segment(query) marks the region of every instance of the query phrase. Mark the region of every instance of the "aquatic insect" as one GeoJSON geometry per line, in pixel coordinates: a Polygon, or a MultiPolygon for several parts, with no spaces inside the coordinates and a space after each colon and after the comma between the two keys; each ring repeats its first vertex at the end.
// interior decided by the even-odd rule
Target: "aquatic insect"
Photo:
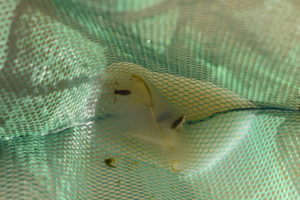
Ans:
{"type": "Polygon", "coordinates": [[[114,168],[116,168],[115,163],[116,165],[116,162],[114,158],[108,158],[104,160],[105,164],[109,167],[114,168]]]}
{"type": "Polygon", "coordinates": [[[172,123],[171,128],[172,129],[176,129],[181,127],[185,120],[185,118],[183,115],[181,116],[172,123]]]}
{"type": "Polygon", "coordinates": [[[114,90],[114,94],[120,95],[124,95],[124,96],[132,94],[131,93],[131,91],[129,90],[114,90]]]}

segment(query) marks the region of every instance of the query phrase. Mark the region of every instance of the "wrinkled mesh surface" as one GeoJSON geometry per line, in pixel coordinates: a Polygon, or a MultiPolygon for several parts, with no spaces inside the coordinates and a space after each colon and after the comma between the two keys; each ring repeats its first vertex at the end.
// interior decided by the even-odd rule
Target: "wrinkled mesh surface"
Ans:
{"type": "Polygon", "coordinates": [[[300,119],[299,110],[300,44],[300,3],[296,0],[237,1],[177,0],[100,0],[14,0],[0,1],[0,199],[298,199],[300,190],[299,179],[299,147],[300,119]],[[114,109],[103,109],[117,100],[109,92],[117,81],[124,79],[127,73],[137,74],[144,79],[151,89],[178,113],[186,115],[186,121],[178,134],[184,135],[181,142],[184,146],[184,168],[180,171],[172,170],[168,155],[135,138],[128,138],[120,127],[106,120],[114,109]],[[109,157],[117,160],[112,168],[103,161],[109,157]]]}

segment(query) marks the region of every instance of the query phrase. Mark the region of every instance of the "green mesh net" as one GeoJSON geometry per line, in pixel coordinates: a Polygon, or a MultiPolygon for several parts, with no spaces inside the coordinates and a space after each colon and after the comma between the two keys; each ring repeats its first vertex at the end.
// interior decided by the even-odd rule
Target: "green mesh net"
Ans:
{"type": "Polygon", "coordinates": [[[300,184],[299,177],[300,94],[300,38],[300,3],[296,0],[275,0],[253,1],[239,0],[219,1],[197,0],[24,0],[0,1],[0,199],[299,199],[300,184]]]}

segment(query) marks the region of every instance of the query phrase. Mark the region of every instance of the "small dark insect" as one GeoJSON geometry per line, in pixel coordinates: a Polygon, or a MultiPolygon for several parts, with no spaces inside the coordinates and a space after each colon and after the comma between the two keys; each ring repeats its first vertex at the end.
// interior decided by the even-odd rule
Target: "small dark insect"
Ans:
{"type": "Polygon", "coordinates": [[[107,166],[114,168],[116,168],[115,164],[116,162],[114,158],[107,158],[109,159],[105,159],[104,161],[107,166]]]}
{"type": "Polygon", "coordinates": [[[175,120],[171,126],[171,129],[176,129],[176,128],[180,127],[180,124],[181,126],[184,121],[185,117],[183,115],[181,116],[176,120],[175,120]]]}
{"type": "Polygon", "coordinates": [[[129,90],[114,90],[114,94],[119,95],[126,95],[124,96],[129,95],[131,94],[131,91],[129,90]]]}

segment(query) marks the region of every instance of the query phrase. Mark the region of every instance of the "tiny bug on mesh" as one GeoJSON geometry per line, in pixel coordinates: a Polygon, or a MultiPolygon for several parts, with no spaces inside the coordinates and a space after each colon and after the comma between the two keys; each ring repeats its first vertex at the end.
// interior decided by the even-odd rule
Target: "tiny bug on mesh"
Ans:
{"type": "MultiPolygon", "coordinates": [[[[116,99],[117,101],[116,96],[117,95],[127,96],[130,95],[132,92],[130,90],[126,89],[114,89],[114,103],[116,103],[116,99]]],[[[119,83],[116,81],[115,80],[115,84],[118,88],[119,83]]]]}
{"type": "Polygon", "coordinates": [[[122,95],[126,96],[131,94],[131,91],[129,90],[114,90],[114,94],[117,95],[122,95]]]}
{"type": "Polygon", "coordinates": [[[175,129],[180,128],[183,123],[184,123],[185,119],[185,118],[183,115],[181,116],[172,123],[171,128],[171,129],[175,129]]]}
{"type": "Polygon", "coordinates": [[[116,165],[116,162],[114,158],[108,158],[104,160],[105,164],[110,167],[115,168],[116,168],[115,163],[116,165]]]}

